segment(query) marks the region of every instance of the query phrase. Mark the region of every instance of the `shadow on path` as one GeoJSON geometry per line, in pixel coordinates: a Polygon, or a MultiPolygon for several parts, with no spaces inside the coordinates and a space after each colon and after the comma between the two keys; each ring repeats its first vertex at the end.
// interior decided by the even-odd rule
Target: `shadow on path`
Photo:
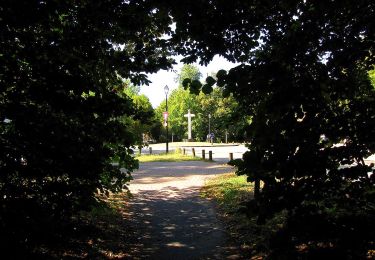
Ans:
{"type": "Polygon", "coordinates": [[[231,171],[230,167],[211,163],[199,162],[191,162],[171,163],[166,162],[162,163],[149,163],[142,165],[139,171],[134,174],[134,182],[129,185],[134,196],[130,201],[130,213],[129,217],[135,230],[135,235],[138,241],[133,245],[132,254],[132,259],[223,259],[226,235],[222,225],[218,220],[213,206],[210,201],[201,198],[199,190],[208,176],[231,171]]]}
{"type": "Polygon", "coordinates": [[[131,217],[135,222],[140,247],[135,257],[159,259],[200,259],[219,258],[218,252],[223,243],[224,234],[221,227],[216,218],[215,213],[208,201],[201,199],[196,196],[199,188],[184,189],[183,195],[178,195],[181,191],[173,189],[154,191],[146,191],[138,193],[136,198],[130,202],[132,210],[131,217]]]}

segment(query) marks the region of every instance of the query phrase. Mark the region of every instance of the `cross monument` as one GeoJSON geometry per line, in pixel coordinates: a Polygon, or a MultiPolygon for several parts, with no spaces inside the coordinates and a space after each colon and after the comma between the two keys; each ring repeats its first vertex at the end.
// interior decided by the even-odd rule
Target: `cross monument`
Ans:
{"type": "Polygon", "coordinates": [[[188,114],[186,114],[183,116],[188,118],[188,139],[189,141],[192,140],[191,124],[191,118],[195,116],[195,114],[191,114],[190,111],[190,109],[188,109],[188,114]]]}

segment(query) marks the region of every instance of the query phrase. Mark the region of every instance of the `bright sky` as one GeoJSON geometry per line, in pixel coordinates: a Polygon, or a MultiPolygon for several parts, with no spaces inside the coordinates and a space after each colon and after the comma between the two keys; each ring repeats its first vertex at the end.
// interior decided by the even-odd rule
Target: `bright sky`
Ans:
{"type": "MultiPolygon", "coordinates": [[[[161,102],[165,100],[164,86],[167,85],[169,86],[169,95],[173,89],[177,88],[178,84],[175,80],[183,65],[183,64],[179,62],[174,66],[172,71],[166,71],[164,70],[154,74],[149,74],[149,79],[152,83],[148,86],[141,86],[140,94],[145,94],[149,99],[153,107],[156,108],[161,102]]],[[[203,67],[198,64],[193,64],[198,67],[204,78],[212,72],[216,72],[221,69],[228,70],[237,65],[229,62],[223,58],[216,55],[211,62],[207,67],[203,67]]],[[[176,60],[180,60],[177,57],[176,60]]]]}

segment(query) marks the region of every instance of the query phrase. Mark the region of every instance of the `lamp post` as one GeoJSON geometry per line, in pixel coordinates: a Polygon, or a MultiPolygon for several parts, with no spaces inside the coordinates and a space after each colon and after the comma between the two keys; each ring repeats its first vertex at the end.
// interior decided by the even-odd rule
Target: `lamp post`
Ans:
{"type": "Polygon", "coordinates": [[[167,85],[164,87],[164,91],[166,96],[166,114],[167,114],[165,119],[166,127],[166,153],[170,152],[169,151],[168,144],[168,100],[167,98],[169,90],[169,87],[167,85]]]}

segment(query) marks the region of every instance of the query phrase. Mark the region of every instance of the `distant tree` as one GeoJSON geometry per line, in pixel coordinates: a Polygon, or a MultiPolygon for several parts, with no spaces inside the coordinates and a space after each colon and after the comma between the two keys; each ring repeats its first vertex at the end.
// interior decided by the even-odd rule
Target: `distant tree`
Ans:
{"type": "Polygon", "coordinates": [[[197,66],[190,64],[184,64],[180,72],[177,76],[176,80],[179,86],[182,86],[182,83],[185,78],[188,78],[194,80],[200,80],[202,76],[202,74],[197,66]]]}
{"type": "Polygon", "coordinates": [[[153,122],[150,129],[151,139],[152,137],[151,141],[160,142],[166,141],[164,140],[163,139],[163,126],[158,117],[156,113],[155,113],[154,117],[153,122]]]}
{"type": "Polygon", "coordinates": [[[211,133],[213,133],[217,142],[225,142],[227,134],[228,141],[244,141],[244,128],[247,122],[245,117],[241,114],[239,114],[237,101],[231,95],[227,97],[223,97],[223,93],[221,88],[215,87],[210,95],[208,95],[201,92],[198,97],[198,101],[202,110],[202,119],[199,128],[200,135],[206,138],[206,136],[209,132],[209,122],[211,127],[211,133]],[[211,115],[211,119],[209,121],[209,115],[211,115]]]}
{"type": "Polygon", "coordinates": [[[148,144],[148,140],[152,140],[159,141],[161,136],[162,129],[162,125],[153,108],[148,98],[144,94],[140,95],[140,86],[132,84],[130,80],[126,80],[121,84],[115,88],[122,97],[129,97],[132,99],[134,107],[134,115],[131,116],[127,122],[132,130],[133,133],[136,137],[136,143],[138,147],[141,147],[148,144]]]}
{"type": "MultiPolygon", "coordinates": [[[[151,130],[155,123],[155,117],[154,110],[148,98],[144,94],[140,95],[135,92],[129,92],[130,96],[128,97],[131,99],[133,108],[133,115],[125,115],[121,116],[118,120],[128,127],[128,129],[131,133],[134,139],[133,143],[140,149],[144,146],[148,144],[147,140],[151,138],[151,130]]],[[[130,88],[134,90],[134,87],[130,88]]],[[[125,94],[126,98],[128,96],[125,94]]]]}
{"type": "Polygon", "coordinates": [[[143,95],[137,95],[132,97],[133,102],[135,109],[135,113],[132,118],[134,122],[130,125],[133,133],[136,137],[136,144],[140,147],[147,145],[147,138],[151,136],[151,128],[154,123],[154,110],[149,100],[146,96],[142,94],[143,95]]]}
{"type": "MultiPolygon", "coordinates": [[[[168,108],[169,116],[168,120],[170,132],[170,134],[174,133],[174,140],[178,140],[187,139],[187,118],[183,116],[188,112],[188,109],[190,109],[192,113],[197,114],[192,121],[193,137],[197,139],[196,132],[196,127],[198,123],[200,112],[201,110],[197,101],[197,97],[189,93],[189,90],[186,90],[181,87],[178,88],[173,90],[169,96],[168,101],[168,108]]],[[[163,121],[162,112],[165,111],[165,102],[162,102],[156,110],[159,116],[159,120],[163,121]]]]}
{"type": "MultiPolygon", "coordinates": [[[[192,125],[193,137],[199,140],[203,138],[196,130],[201,122],[201,108],[198,99],[196,95],[192,95],[189,90],[185,90],[182,86],[181,82],[183,77],[189,77],[199,81],[201,74],[196,66],[185,64],[181,69],[177,77],[180,82],[177,89],[174,89],[171,93],[168,98],[168,106],[169,116],[168,120],[169,124],[170,134],[174,133],[174,140],[178,140],[187,139],[187,118],[183,116],[187,113],[189,108],[196,116],[192,121],[192,125]]],[[[163,101],[156,110],[156,114],[160,116],[160,120],[162,120],[162,112],[165,111],[165,102],[163,101]]]]}
{"type": "Polygon", "coordinates": [[[119,87],[121,88],[123,94],[124,94],[131,97],[134,96],[139,95],[140,93],[140,86],[133,84],[132,83],[129,79],[123,81],[122,82],[119,87]]]}
{"type": "MultiPolygon", "coordinates": [[[[178,76],[180,84],[177,89],[173,90],[168,99],[169,121],[169,126],[174,136],[174,140],[178,140],[187,139],[187,118],[183,116],[190,110],[195,114],[192,123],[193,138],[199,141],[205,141],[209,130],[209,121],[212,125],[211,132],[214,133],[216,141],[224,142],[227,133],[231,141],[244,141],[243,130],[246,124],[246,117],[237,113],[238,104],[230,94],[228,97],[223,97],[223,91],[219,88],[214,88],[212,93],[207,95],[202,92],[193,92],[189,89],[185,89],[182,82],[186,79],[193,81],[199,81],[201,73],[197,67],[193,65],[185,64],[182,68],[178,76]],[[208,118],[211,114],[211,119],[208,118]]],[[[162,120],[162,112],[165,111],[165,102],[163,101],[156,110],[159,115],[159,120],[162,120]]]]}

